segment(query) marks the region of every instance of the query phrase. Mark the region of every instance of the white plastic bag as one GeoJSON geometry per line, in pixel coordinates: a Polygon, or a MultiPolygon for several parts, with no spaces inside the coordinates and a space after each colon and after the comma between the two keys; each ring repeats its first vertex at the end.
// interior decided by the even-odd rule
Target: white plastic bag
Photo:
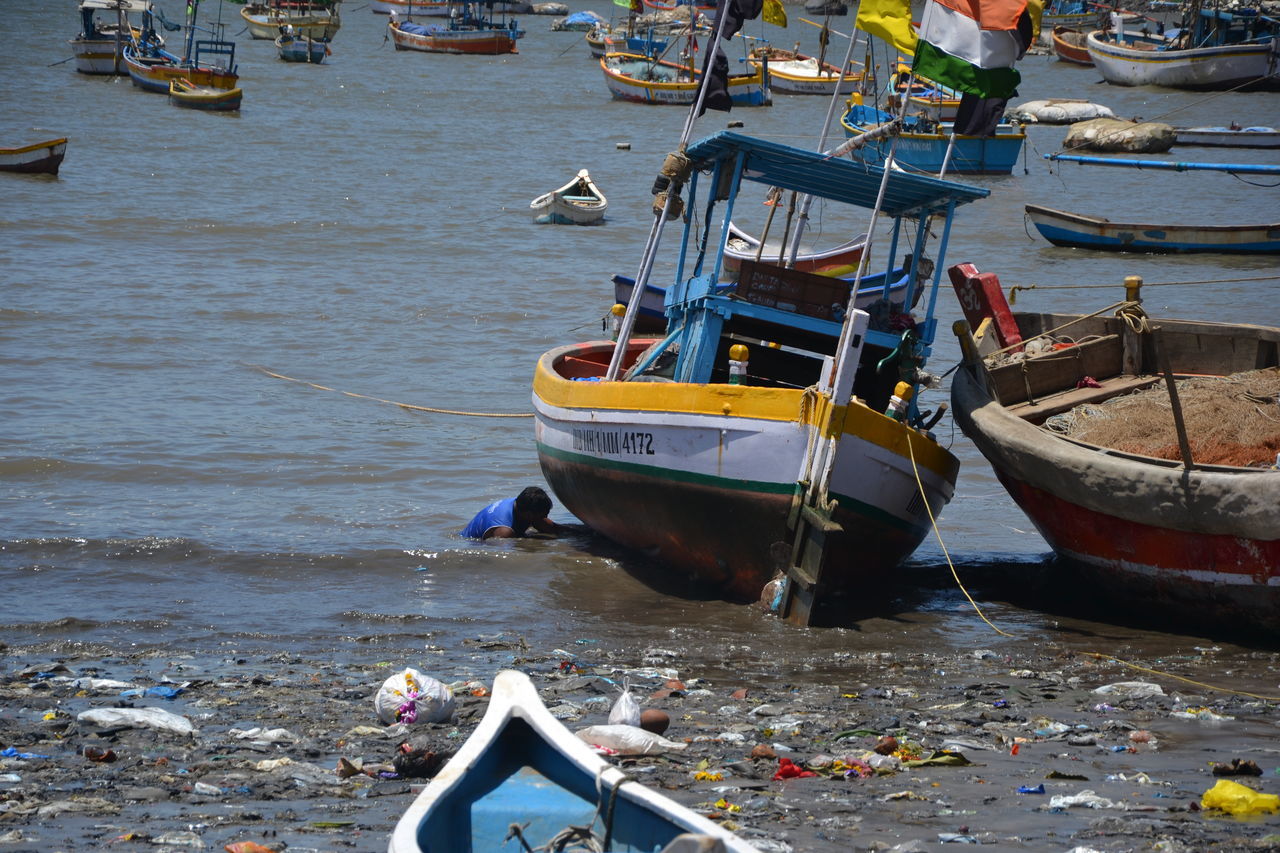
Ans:
{"type": "Polygon", "coordinates": [[[128,726],[138,728],[151,728],[183,735],[192,735],[195,731],[192,723],[185,717],[154,707],[143,708],[107,708],[93,709],[82,712],[77,716],[77,720],[91,726],[105,727],[128,726]]]}
{"type": "Polygon", "coordinates": [[[668,740],[659,735],[634,726],[624,725],[607,725],[603,726],[591,726],[580,730],[576,733],[578,738],[591,745],[603,747],[620,755],[633,755],[650,754],[687,748],[688,744],[668,740]]]}
{"type": "Polygon", "coordinates": [[[623,725],[635,727],[639,727],[640,723],[641,711],[638,703],[631,693],[628,680],[621,694],[612,707],[608,719],[609,725],[623,725]]]}
{"type": "Polygon", "coordinates": [[[447,685],[412,668],[406,669],[386,679],[375,697],[375,710],[379,719],[386,724],[400,723],[441,722],[447,721],[452,716],[455,705],[453,694],[447,685]]]}

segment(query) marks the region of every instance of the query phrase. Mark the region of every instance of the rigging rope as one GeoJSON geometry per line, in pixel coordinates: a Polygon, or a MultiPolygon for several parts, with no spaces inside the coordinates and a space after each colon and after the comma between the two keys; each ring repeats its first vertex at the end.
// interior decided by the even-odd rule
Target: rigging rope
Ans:
{"type": "MultiPolygon", "coordinates": [[[[1175,286],[1240,283],[1274,280],[1280,279],[1280,273],[1267,275],[1222,279],[1177,281],[1171,282],[1142,282],[1143,288],[1161,286],[1175,286]]],[[[1016,292],[1034,290],[1085,289],[1110,288],[1117,287],[1113,282],[1108,284],[1032,285],[1015,285],[1010,288],[1010,304],[1016,302],[1016,292]]]]}
{"type": "Polygon", "coordinates": [[[494,418],[522,418],[533,417],[533,413],[504,413],[457,410],[411,404],[342,390],[295,378],[274,372],[260,365],[249,365],[270,377],[292,382],[300,383],[319,390],[332,391],[351,397],[370,400],[397,406],[407,410],[428,412],[442,414],[494,418]]]}

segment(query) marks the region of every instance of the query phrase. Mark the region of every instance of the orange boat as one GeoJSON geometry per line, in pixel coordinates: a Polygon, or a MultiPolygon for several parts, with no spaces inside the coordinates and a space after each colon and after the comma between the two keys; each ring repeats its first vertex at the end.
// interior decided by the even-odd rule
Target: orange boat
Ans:
{"type": "Polygon", "coordinates": [[[1094,66],[1093,61],[1085,44],[1086,34],[1070,27],[1062,26],[1054,26],[1051,36],[1054,50],[1059,60],[1084,66],[1094,66]]]}

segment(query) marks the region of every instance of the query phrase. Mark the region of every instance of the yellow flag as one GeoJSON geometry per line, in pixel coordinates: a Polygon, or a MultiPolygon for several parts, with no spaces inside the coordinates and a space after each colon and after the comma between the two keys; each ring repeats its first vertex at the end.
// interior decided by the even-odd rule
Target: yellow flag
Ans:
{"type": "Polygon", "coordinates": [[[787,16],[780,0],[764,0],[763,5],[762,20],[768,23],[785,28],[788,24],[787,16]]]}
{"type": "Polygon", "coordinates": [[[911,16],[909,0],[862,0],[855,24],[857,28],[880,38],[893,46],[900,52],[914,54],[916,47],[917,35],[911,24],[911,16]]]}
{"type": "Polygon", "coordinates": [[[1041,28],[1041,22],[1044,9],[1044,4],[1043,0],[1028,0],[1027,5],[1027,10],[1031,17],[1033,26],[1032,42],[1034,43],[1039,40],[1041,28]]]}

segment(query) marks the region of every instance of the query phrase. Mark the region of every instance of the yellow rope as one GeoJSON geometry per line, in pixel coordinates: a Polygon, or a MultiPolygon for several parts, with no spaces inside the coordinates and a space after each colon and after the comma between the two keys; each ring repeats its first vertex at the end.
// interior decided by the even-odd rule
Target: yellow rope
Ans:
{"type": "Polygon", "coordinates": [[[1220,687],[1129,662],[1110,655],[1092,652],[1082,652],[1081,654],[1101,659],[1110,660],[1132,669],[1171,679],[1181,681],[1202,688],[1272,702],[1280,701],[1280,696],[1268,696],[1220,687]]]}
{"type": "Polygon", "coordinates": [[[271,377],[292,382],[300,383],[319,390],[334,391],[351,397],[370,400],[397,406],[407,410],[454,415],[495,418],[521,418],[532,417],[533,413],[499,413],[456,410],[410,404],[333,388],[283,375],[269,370],[260,365],[250,365],[271,377]]]}
{"type": "Polygon", "coordinates": [[[1003,636],[1012,638],[1013,636],[994,625],[985,615],[979,606],[970,595],[960,579],[941,536],[924,487],[919,474],[910,437],[907,434],[907,444],[916,482],[926,510],[929,516],[933,532],[942,549],[954,579],[958,587],[963,593],[980,617],[997,633],[1003,636]]]}

